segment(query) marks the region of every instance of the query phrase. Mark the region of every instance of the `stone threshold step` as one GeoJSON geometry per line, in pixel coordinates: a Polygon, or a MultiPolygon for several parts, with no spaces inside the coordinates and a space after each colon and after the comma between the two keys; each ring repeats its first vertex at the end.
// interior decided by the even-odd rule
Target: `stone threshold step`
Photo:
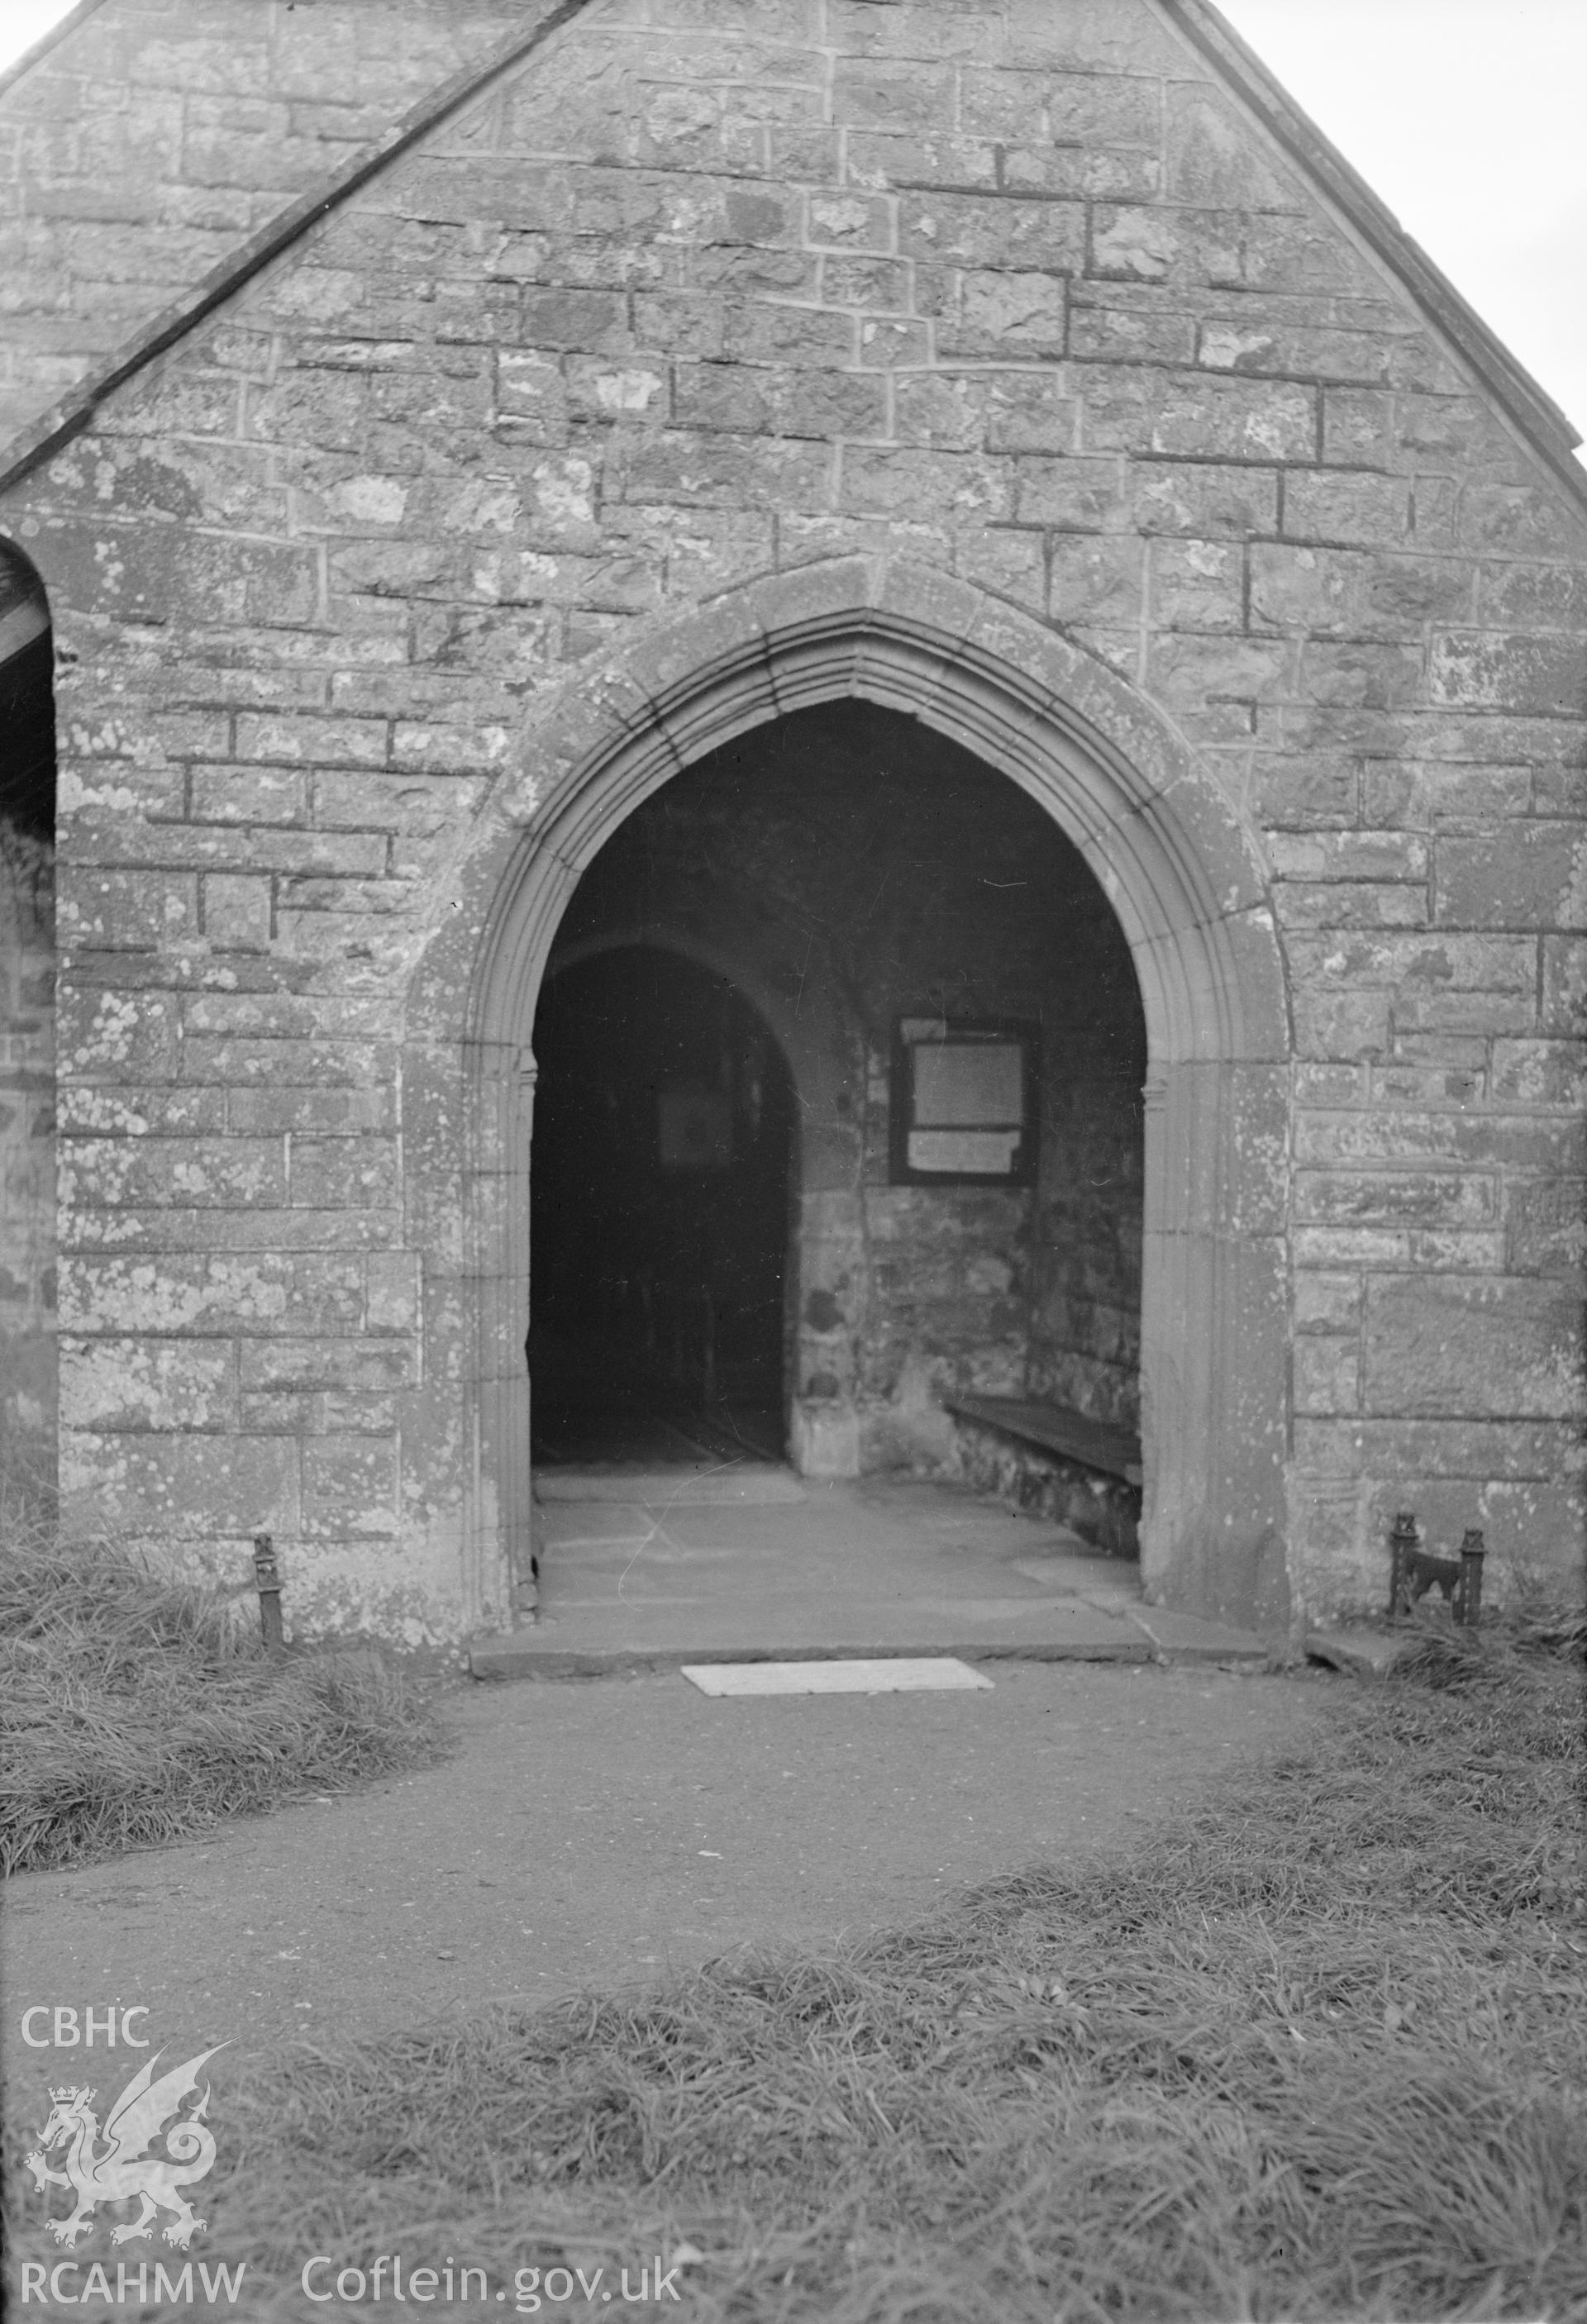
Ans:
{"type": "Polygon", "coordinates": [[[1139,1603],[1121,1609],[1126,1618],[1144,1631],[1162,1658],[1168,1661],[1225,1662],[1265,1665],[1274,1658],[1274,1648],[1257,1633],[1154,1605],[1139,1603]]]}
{"type": "Polygon", "coordinates": [[[471,1642],[467,1667],[475,1678],[551,1680],[678,1671],[686,1664],[898,1658],[955,1655],[972,1664],[1002,1661],[1051,1662],[1075,1660],[1134,1665],[1156,1661],[1266,1665],[1270,1650],[1258,1636],[1153,1608],[1128,1609],[1117,1637],[1078,1636],[1023,1641],[942,1639],[809,1645],[755,1644],[605,1646],[558,1644],[548,1628],[532,1628],[471,1642]]]}
{"type": "Polygon", "coordinates": [[[810,1498],[807,1488],[789,1469],[777,1463],[702,1463],[697,1468],[658,1469],[619,1464],[536,1471],[534,1499],[542,1505],[595,1503],[653,1509],[692,1508],[719,1506],[767,1507],[802,1504],[810,1498]]]}
{"type": "Polygon", "coordinates": [[[1153,1659],[1152,1645],[1143,1637],[1019,1644],[934,1640],[801,1647],[789,1645],[678,1646],[622,1648],[561,1646],[541,1644],[533,1631],[474,1642],[467,1652],[470,1674],[477,1678],[562,1679],[678,1671],[686,1664],[856,1659],[910,1659],[949,1655],[976,1664],[995,1660],[1145,1663],[1153,1659]]]}

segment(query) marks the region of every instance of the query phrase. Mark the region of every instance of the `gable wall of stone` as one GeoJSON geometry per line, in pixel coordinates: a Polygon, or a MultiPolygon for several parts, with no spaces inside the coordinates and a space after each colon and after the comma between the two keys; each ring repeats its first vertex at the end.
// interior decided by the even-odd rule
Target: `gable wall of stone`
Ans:
{"type": "Polygon", "coordinates": [[[1101,0],[594,0],[527,63],[328,218],[0,507],[41,566],[76,663],[62,688],[67,1480],[134,1530],[228,1556],[255,1522],[309,1545],[324,1579],[315,1619],[457,1626],[446,1520],[463,1447],[403,1427],[421,1362],[420,1307],[446,1258],[404,1208],[404,1141],[425,1133],[402,1046],[406,991],[543,692],[667,615],[764,573],[846,552],[915,558],[1038,616],[1121,674],[1176,723],[1263,847],[1291,981],[1292,1585],[1313,1609],[1377,1596],[1387,1515],[1408,1501],[1438,1536],[1486,1522],[1499,1587],[1529,1565],[1565,1567],[1579,1539],[1582,923],[1587,538],[1581,513],[1389,281],[1148,5],[1101,0]]]}

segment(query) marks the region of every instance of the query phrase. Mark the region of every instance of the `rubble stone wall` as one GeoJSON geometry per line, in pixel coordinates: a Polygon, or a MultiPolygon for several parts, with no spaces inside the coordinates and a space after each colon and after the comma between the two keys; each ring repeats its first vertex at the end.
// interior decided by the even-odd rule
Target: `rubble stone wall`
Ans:
{"type": "MultiPolygon", "coordinates": [[[[217,1559],[266,1522],[309,1561],[309,1620],[447,1634],[500,1606],[462,1563],[453,1518],[472,1453],[456,1414],[469,1328],[453,1222],[411,1200],[415,1158],[451,1120],[462,1070],[432,1030],[407,1038],[427,954],[476,872],[558,771],[536,708],[580,669],[622,710],[624,659],[670,616],[833,557],[912,559],[1047,627],[1171,724],[1259,855],[1289,982],[1287,1107],[1267,1142],[1281,1185],[1293,1359],[1284,1552],[1296,1603],[1315,1612],[1380,1598],[1389,1516],[1414,1505],[1435,1540],[1485,1525],[1494,1587],[1573,1565],[1580,1541],[1587,522],[1563,484],[1386,268],[1146,0],[595,0],[366,185],[167,356],[111,395],[76,441],[0,494],[0,518],[37,559],[72,664],[62,678],[63,1474],[78,1503],[217,1559]]],[[[1208,1314],[1209,1361],[1238,1327],[1208,1314]]]]}

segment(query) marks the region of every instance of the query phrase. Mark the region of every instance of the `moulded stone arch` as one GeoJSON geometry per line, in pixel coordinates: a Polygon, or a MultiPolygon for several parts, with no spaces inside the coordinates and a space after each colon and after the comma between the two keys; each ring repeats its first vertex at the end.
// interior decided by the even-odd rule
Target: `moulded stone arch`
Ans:
{"type": "Polygon", "coordinates": [[[30,1498],[54,1489],[59,1406],[57,1341],[51,1286],[56,1252],[55,1111],[51,1091],[54,996],[47,973],[53,950],[56,725],[51,610],[43,577],[23,543],[0,531],[0,988],[6,1035],[5,1104],[0,1105],[0,1162],[6,1190],[0,1222],[0,1276],[6,1283],[6,1305],[0,1315],[0,1448],[9,1477],[30,1498]]]}
{"type": "Polygon", "coordinates": [[[924,720],[1014,780],[1051,814],[1097,876],[1125,932],[1140,981],[1149,1039],[1141,1367],[1146,1480],[1141,1561],[1149,1596],[1191,1609],[1281,1628],[1287,1618],[1285,1481],[1288,1431],[1287,1180],[1289,1028],[1284,970],[1256,840],[1165,715],[1116,674],[1036,621],[966,584],[899,562],[853,558],[769,577],[696,609],[585,672],[531,719],[518,773],[480,826],[411,991],[412,1054],[438,1062],[465,1020],[467,1151],[444,1160],[453,1216],[461,1177],[460,1283],[474,1352],[465,1360],[472,1507],[467,1532],[483,1603],[503,1557],[524,1555],[531,1514],[528,1391],[521,1353],[528,1305],[528,1219],[534,1002],[556,928],[579,877],[627,816],[680,770],[751,728],[814,703],[859,697],[924,720]]]}

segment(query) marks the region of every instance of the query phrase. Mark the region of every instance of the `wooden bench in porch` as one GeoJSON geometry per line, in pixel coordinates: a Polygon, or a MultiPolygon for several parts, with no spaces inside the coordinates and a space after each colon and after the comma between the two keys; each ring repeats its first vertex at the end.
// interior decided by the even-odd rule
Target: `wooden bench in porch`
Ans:
{"type": "Polygon", "coordinates": [[[1140,1439],[1124,1427],[1100,1422],[1060,1404],[1001,1396],[944,1397],[944,1407],[956,1416],[1001,1431],[1138,1489],[1144,1483],[1140,1439]]]}

